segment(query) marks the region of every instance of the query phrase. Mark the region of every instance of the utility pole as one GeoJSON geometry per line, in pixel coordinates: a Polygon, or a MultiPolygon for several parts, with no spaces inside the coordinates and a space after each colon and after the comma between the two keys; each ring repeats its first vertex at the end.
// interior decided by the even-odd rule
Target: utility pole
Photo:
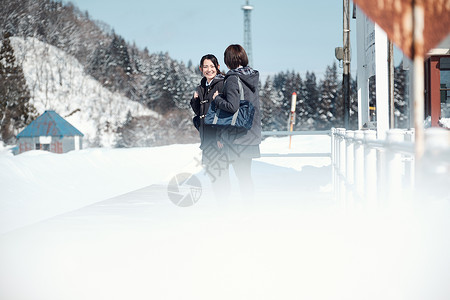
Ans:
{"type": "Polygon", "coordinates": [[[388,40],[388,68],[389,74],[388,72],[389,88],[389,117],[390,123],[388,127],[392,129],[395,128],[395,116],[394,111],[395,113],[394,84],[394,61],[393,46],[393,42],[390,40],[388,40]]]}
{"type": "MultiPolygon", "coordinates": [[[[289,131],[291,132],[293,131],[293,127],[295,123],[295,112],[296,108],[297,94],[294,92],[293,92],[291,100],[291,105],[290,118],[290,126],[289,131]]],[[[292,135],[290,135],[289,145],[289,149],[291,149],[291,147],[292,135]]]]}
{"type": "Polygon", "coordinates": [[[244,11],[244,48],[247,54],[249,60],[249,64],[252,68],[253,66],[252,49],[251,26],[251,11],[253,10],[253,6],[249,5],[249,1],[247,0],[246,0],[246,4],[242,6],[242,10],[244,11]]]}
{"type": "Polygon", "coordinates": [[[350,101],[350,48],[350,9],[349,0],[343,0],[343,50],[344,54],[343,63],[343,102],[344,110],[344,128],[349,129],[349,123],[350,101]]]}
{"type": "Polygon", "coordinates": [[[419,163],[424,153],[424,127],[423,123],[424,117],[424,62],[425,55],[424,48],[425,5],[423,0],[414,0],[412,9],[413,23],[413,39],[412,43],[413,65],[413,84],[414,112],[415,143],[415,157],[416,167],[419,168],[419,163]]]}

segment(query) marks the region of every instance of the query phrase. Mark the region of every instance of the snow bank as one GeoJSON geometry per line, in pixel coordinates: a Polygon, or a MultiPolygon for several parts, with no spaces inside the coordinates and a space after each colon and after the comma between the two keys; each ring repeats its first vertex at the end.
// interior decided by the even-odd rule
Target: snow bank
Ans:
{"type": "Polygon", "coordinates": [[[439,121],[440,125],[445,128],[450,129],[450,118],[441,118],[439,121]]]}
{"type": "MultiPolygon", "coordinates": [[[[29,224],[103,200],[154,184],[167,184],[172,176],[179,173],[186,172],[193,174],[199,173],[206,185],[210,185],[209,181],[201,167],[201,152],[197,144],[186,144],[147,148],[112,149],[108,148],[94,148],[60,154],[55,154],[43,151],[31,151],[15,156],[6,150],[0,153],[0,233],[29,224]]],[[[267,188],[266,192],[273,197],[280,197],[280,190],[286,191],[301,186],[307,190],[314,180],[323,180],[323,176],[317,175],[318,168],[329,166],[330,158],[285,158],[268,157],[255,160],[253,172],[258,179],[258,184],[267,188]],[[280,183],[274,184],[274,178],[284,178],[280,183]]],[[[293,137],[291,151],[288,138],[268,138],[261,145],[261,153],[325,152],[330,150],[330,136],[315,136],[301,137],[293,137]]],[[[328,180],[318,183],[324,186],[330,185],[328,180]]],[[[232,181],[236,179],[230,171],[232,181]]],[[[237,181],[232,184],[238,186],[237,181]]]]}
{"type": "Polygon", "coordinates": [[[167,181],[172,174],[186,170],[192,173],[198,172],[200,167],[194,158],[199,154],[198,145],[177,145],[149,148],[118,149],[96,148],[69,152],[65,154],[55,154],[43,151],[29,151],[17,156],[3,152],[0,158],[0,233],[100,201],[115,196],[153,184],[167,181]]]}
{"type": "MultiPolygon", "coordinates": [[[[313,135],[309,136],[292,136],[291,149],[289,149],[289,138],[287,137],[280,138],[272,137],[267,138],[261,145],[261,153],[273,153],[277,154],[308,153],[330,153],[331,151],[330,137],[325,135],[313,135]]],[[[290,168],[301,171],[304,166],[308,166],[321,167],[330,165],[330,158],[323,157],[323,158],[318,157],[312,158],[310,157],[286,158],[269,157],[264,159],[264,161],[275,165],[290,168]]]]}
{"type": "MultiPolygon", "coordinates": [[[[19,223],[50,217],[62,212],[67,213],[0,235],[0,299],[45,300],[76,300],[216,299],[257,300],[288,299],[349,300],[448,299],[450,275],[450,243],[448,238],[450,225],[450,206],[448,202],[403,206],[400,210],[381,209],[376,213],[364,209],[363,205],[347,208],[333,201],[330,192],[323,192],[325,198],[315,197],[319,186],[330,184],[331,170],[328,158],[311,158],[301,161],[291,157],[260,158],[253,163],[253,176],[257,185],[257,205],[250,207],[209,206],[202,200],[190,208],[181,208],[167,201],[167,192],[164,186],[174,173],[187,172],[197,174],[206,185],[207,180],[199,166],[200,152],[197,144],[133,149],[91,149],[63,154],[34,151],[15,156],[3,151],[0,157],[0,218],[2,230],[30,223],[19,223]],[[147,185],[163,183],[159,190],[147,185]]],[[[264,153],[324,152],[329,149],[329,137],[293,137],[293,150],[288,150],[289,138],[268,138],[260,145],[264,153]]]]}

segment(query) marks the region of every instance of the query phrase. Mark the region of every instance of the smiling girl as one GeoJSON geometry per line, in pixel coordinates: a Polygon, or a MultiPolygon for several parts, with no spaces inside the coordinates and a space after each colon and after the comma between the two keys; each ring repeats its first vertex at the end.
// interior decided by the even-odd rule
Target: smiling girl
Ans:
{"type": "MultiPolygon", "coordinates": [[[[200,138],[200,147],[202,150],[202,163],[211,180],[213,183],[213,187],[218,187],[217,182],[220,176],[217,172],[217,164],[222,151],[219,148],[217,144],[217,132],[216,128],[204,124],[204,119],[215,92],[222,92],[224,81],[224,75],[220,70],[220,66],[216,57],[210,53],[201,58],[199,68],[203,75],[200,84],[197,88],[190,102],[192,108],[196,115],[194,118],[194,125],[199,130],[200,138]]],[[[222,194],[221,190],[215,193],[222,194]]]]}

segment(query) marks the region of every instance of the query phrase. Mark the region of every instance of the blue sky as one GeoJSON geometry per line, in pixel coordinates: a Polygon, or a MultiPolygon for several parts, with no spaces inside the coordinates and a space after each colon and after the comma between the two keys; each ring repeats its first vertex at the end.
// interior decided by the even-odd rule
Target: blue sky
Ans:
{"type": "MultiPolygon", "coordinates": [[[[228,45],[234,43],[243,44],[243,13],[240,7],[245,4],[245,0],[229,0],[225,1],[211,0],[172,0],[168,1],[142,0],[71,0],[82,11],[88,11],[91,18],[105,22],[129,42],[135,42],[140,49],[147,47],[150,52],[168,52],[171,57],[186,63],[190,60],[196,65],[203,54],[212,53],[217,56],[224,70],[223,53],[228,45]]],[[[294,70],[303,74],[307,71],[314,71],[318,77],[322,75],[326,67],[336,61],[334,57],[334,48],[342,45],[342,0],[303,1],[279,0],[275,1],[264,0],[250,0],[250,4],[254,6],[252,13],[252,41],[254,68],[266,75],[289,70],[294,70]]],[[[356,21],[351,19],[353,58],[351,70],[356,70],[356,44],[354,40],[356,33],[356,21]]]]}

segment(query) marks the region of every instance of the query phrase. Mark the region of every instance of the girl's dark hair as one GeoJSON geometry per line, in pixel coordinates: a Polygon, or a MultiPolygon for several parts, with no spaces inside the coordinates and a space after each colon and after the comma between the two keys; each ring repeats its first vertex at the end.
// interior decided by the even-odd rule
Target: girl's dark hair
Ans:
{"type": "Polygon", "coordinates": [[[211,61],[215,67],[217,72],[217,74],[224,74],[220,71],[219,66],[219,64],[217,58],[212,54],[207,54],[202,57],[200,61],[200,66],[202,69],[203,65],[203,64],[206,59],[211,60],[211,61]]]}
{"type": "Polygon", "coordinates": [[[241,45],[237,44],[233,44],[229,46],[228,46],[224,53],[224,61],[228,68],[231,69],[235,69],[239,67],[239,66],[246,67],[248,64],[248,57],[244,49],[241,45]]]}

